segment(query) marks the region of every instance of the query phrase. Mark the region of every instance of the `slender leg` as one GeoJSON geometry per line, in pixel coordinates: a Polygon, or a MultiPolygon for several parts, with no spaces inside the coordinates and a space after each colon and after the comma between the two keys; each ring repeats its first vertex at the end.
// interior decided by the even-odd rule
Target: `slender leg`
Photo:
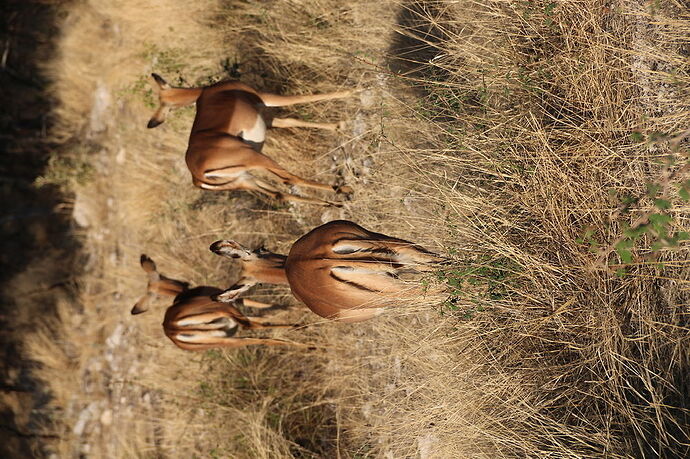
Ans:
{"type": "Polygon", "coordinates": [[[251,317],[246,317],[246,318],[250,324],[249,326],[245,326],[245,328],[250,329],[278,328],[293,328],[298,327],[302,324],[278,324],[270,322],[270,318],[258,317],[253,316],[251,317]]]}
{"type": "Polygon", "coordinates": [[[321,123],[309,122],[296,119],[292,118],[274,118],[272,122],[272,127],[279,128],[301,127],[322,129],[334,131],[338,130],[338,124],[332,123],[321,123]]]}
{"type": "MultiPolygon", "coordinates": [[[[338,193],[351,191],[350,187],[339,187],[305,179],[289,172],[271,158],[248,147],[232,150],[233,164],[204,173],[206,175],[211,175],[218,178],[232,178],[231,182],[224,184],[210,184],[194,179],[194,184],[202,188],[214,190],[247,189],[247,185],[252,185],[248,175],[243,172],[252,170],[261,169],[268,171],[279,177],[284,183],[299,186],[309,187],[338,193]]],[[[277,190],[267,190],[271,193],[277,192],[277,190]]]]}
{"type": "Polygon", "coordinates": [[[349,309],[341,310],[334,319],[335,320],[340,322],[349,323],[364,321],[370,319],[379,315],[384,312],[384,308],[365,308],[361,309],[349,309]]]}
{"type": "Polygon", "coordinates": [[[247,282],[245,283],[237,283],[220,293],[215,295],[211,295],[211,300],[222,303],[233,303],[237,300],[240,295],[250,289],[257,282],[247,282]]]}
{"type": "Polygon", "coordinates": [[[205,183],[199,181],[197,186],[202,189],[214,191],[224,191],[237,190],[238,188],[236,183],[218,184],[220,185],[210,184],[205,183]]]}
{"type": "Polygon", "coordinates": [[[294,194],[281,192],[270,185],[270,184],[252,176],[251,185],[244,189],[256,191],[266,194],[276,199],[297,202],[321,205],[331,207],[342,207],[342,204],[323,200],[316,198],[312,198],[295,195],[294,194]]]}
{"type": "Polygon", "coordinates": [[[242,347],[250,345],[266,345],[270,346],[281,345],[285,345],[303,347],[311,347],[300,343],[295,343],[278,339],[264,338],[235,338],[231,337],[221,338],[216,337],[211,341],[199,343],[180,342],[174,339],[175,344],[179,347],[186,350],[197,351],[224,347],[227,348],[233,348],[242,347]]]}
{"type": "Polygon", "coordinates": [[[288,96],[278,95],[267,93],[258,92],[258,94],[266,106],[273,107],[278,107],[291,105],[295,104],[306,103],[343,98],[349,97],[356,92],[353,90],[347,90],[343,91],[323,94],[288,96]]]}
{"type": "Polygon", "coordinates": [[[243,306],[250,307],[258,309],[266,309],[271,308],[275,305],[272,304],[260,302],[246,298],[242,298],[244,299],[239,300],[243,306]]]}

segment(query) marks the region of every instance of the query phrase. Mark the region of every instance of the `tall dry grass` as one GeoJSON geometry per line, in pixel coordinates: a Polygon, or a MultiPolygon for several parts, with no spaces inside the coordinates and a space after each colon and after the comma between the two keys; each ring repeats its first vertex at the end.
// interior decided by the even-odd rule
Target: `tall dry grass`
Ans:
{"type": "MultiPolygon", "coordinates": [[[[613,275],[578,238],[589,227],[603,246],[620,236],[624,222],[652,206],[644,199],[629,214],[610,221],[619,203],[608,191],[637,195],[662,172],[657,160],[668,153],[668,144],[638,142],[632,132],[680,132],[688,127],[687,18],[678,5],[603,5],[598,2],[315,1],[198,3],[195,12],[177,1],[128,3],[85,3],[73,8],[64,23],[61,58],[51,66],[61,101],[59,134],[70,154],[94,168],[89,176],[54,173],[76,192],[75,212],[82,216],[88,257],[80,311],[32,338],[34,353],[54,388],[55,404],[64,407],[63,440],[55,449],[66,456],[80,450],[95,456],[340,457],[630,457],[684,457],[688,447],[688,340],[685,247],[662,250],[663,269],[644,260],[644,247],[624,278],[613,275]],[[285,252],[293,240],[322,221],[347,217],[370,229],[409,239],[454,257],[455,266],[424,282],[448,285],[447,295],[414,299],[374,321],[355,325],[329,323],[301,310],[278,313],[310,325],[278,336],[322,346],[315,352],[257,348],[192,355],[175,349],[160,333],[161,309],[132,319],[127,311],[143,290],[144,280],[136,260],[142,251],[153,257],[163,273],[201,285],[227,285],[234,279],[231,263],[207,252],[209,242],[227,237],[285,252]],[[182,159],[193,110],[180,111],[158,130],[144,131],[152,99],[144,79],[151,70],[182,84],[199,84],[238,69],[246,82],[282,93],[328,91],[341,87],[366,88],[352,100],[296,107],[290,113],[313,120],[349,120],[346,136],[304,131],[272,131],[264,151],[298,174],[326,181],[343,180],[357,190],[341,210],[282,205],[246,194],[205,193],[192,188],[182,159]],[[100,38],[112,53],[85,51],[83,44],[100,38]],[[41,352],[50,341],[60,343],[63,354],[41,352]]],[[[284,304],[292,302],[285,288],[258,288],[253,297],[284,304]]],[[[676,199],[670,213],[677,228],[686,228],[686,204],[676,199]]]]}

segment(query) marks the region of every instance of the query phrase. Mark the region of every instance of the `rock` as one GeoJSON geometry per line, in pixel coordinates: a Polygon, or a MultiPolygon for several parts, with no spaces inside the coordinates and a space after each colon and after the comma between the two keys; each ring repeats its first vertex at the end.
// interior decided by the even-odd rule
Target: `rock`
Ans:
{"type": "Polygon", "coordinates": [[[81,193],[78,193],[75,195],[73,208],[72,217],[77,225],[83,228],[91,227],[91,220],[92,220],[90,215],[92,212],[81,193]]]}
{"type": "Polygon", "coordinates": [[[92,414],[90,409],[90,405],[81,411],[81,412],[73,428],[73,433],[77,436],[81,436],[84,432],[86,426],[90,419],[92,414]]]}
{"type": "Polygon", "coordinates": [[[117,153],[115,159],[116,163],[120,165],[124,164],[126,159],[126,151],[124,148],[120,148],[117,153]]]}
{"type": "Polygon", "coordinates": [[[113,332],[106,340],[106,344],[109,348],[113,348],[117,347],[121,344],[123,336],[124,328],[123,324],[118,324],[113,332]]]}
{"type": "Polygon", "coordinates": [[[113,410],[107,409],[101,414],[100,418],[100,422],[103,426],[107,426],[111,425],[113,417],[113,415],[112,411],[113,410]]]}
{"type": "Polygon", "coordinates": [[[374,92],[371,90],[366,90],[359,93],[360,102],[362,107],[363,108],[367,109],[373,107],[375,101],[374,92]]]}
{"type": "Polygon", "coordinates": [[[99,82],[93,96],[92,107],[89,120],[89,130],[91,134],[99,133],[105,130],[107,126],[107,110],[110,106],[111,100],[110,94],[107,88],[103,82],[99,82]]]}
{"type": "Polygon", "coordinates": [[[435,456],[435,446],[438,442],[438,438],[432,433],[430,432],[423,436],[418,437],[418,450],[420,459],[427,459],[435,456]]]}

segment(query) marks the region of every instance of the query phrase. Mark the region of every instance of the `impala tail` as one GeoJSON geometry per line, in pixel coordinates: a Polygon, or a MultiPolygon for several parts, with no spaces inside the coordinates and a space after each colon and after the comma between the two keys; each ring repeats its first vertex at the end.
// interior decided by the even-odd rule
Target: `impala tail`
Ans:
{"type": "Polygon", "coordinates": [[[148,128],[155,128],[164,122],[171,108],[181,107],[195,103],[201,93],[201,89],[195,88],[177,88],[171,87],[159,74],[153,73],[151,75],[156,84],[159,97],[159,106],[147,125],[148,128]]]}

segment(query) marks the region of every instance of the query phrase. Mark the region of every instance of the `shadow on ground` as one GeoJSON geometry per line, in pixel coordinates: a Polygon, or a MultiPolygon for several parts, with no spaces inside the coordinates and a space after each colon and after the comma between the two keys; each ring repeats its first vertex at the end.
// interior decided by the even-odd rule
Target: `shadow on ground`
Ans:
{"type": "Polygon", "coordinates": [[[0,374],[0,457],[38,457],[46,455],[45,444],[57,435],[50,431],[50,414],[46,407],[49,396],[31,375],[33,363],[23,357],[21,336],[54,313],[55,297],[71,293],[71,266],[78,249],[77,243],[70,235],[70,216],[61,210],[64,199],[56,188],[46,187],[39,189],[33,186],[34,181],[43,172],[53,147],[46,136],[51,124],[50,113],[52,101],[46,89],[47,81],[41,76],[40,65],[50,59],[55,51],[53,41],[57,36],[55,6],[40,1],[8,0],[0,5],[0,92],[2,103],[0,110],[0,196],[3,210],[0,217],[0,282],[2,286],[0,308],[0,343],[3,363],[0,374]]]}

